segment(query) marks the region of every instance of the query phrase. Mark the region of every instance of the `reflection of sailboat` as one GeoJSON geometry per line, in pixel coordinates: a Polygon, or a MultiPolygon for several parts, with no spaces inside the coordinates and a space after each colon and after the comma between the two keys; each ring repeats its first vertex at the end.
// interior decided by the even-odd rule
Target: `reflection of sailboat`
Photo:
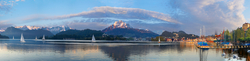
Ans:
{"type": "Polygon", "coordinates": [[[207,57],[208,51],[210,49],[204,48],[206,49],[202,48],[204,49],[200,49],[200,61],[207,61],[207,57]]]}
{"type": "Polygon", "coordinates": [[[249,53],[250,53],[250,50],[246,51],[249,53]]]}
{"type": "Polygon", "coordinates": [[[25,42],[23,35],[22,33],[21,36],[20,42],[25,42]]]}
{"type": "Polygon", "coordinates": [[[160,36],[159,39],[158,43],[162,43],[160,41],[160,36]]]}
{"type": "Polygon", "coordinates": [[[233,59],[238,59],[238,55],[237,54],[233,54],[233,59]]]}
{"type": "Polygon", "coordinates": [[[42,40],[45,40],[45,36],[44,34],[42,40]]]}
{"type": "Polygon", "coordinates": [[[94,34],[92,37],[92,42],[96,42],[95,39],[94,34]]]}
{"type": "Polygon", "coordinates": [[[223,53],[222,56],[225,56],[227,54],[223,53]]]}
{"type": "Polygon", "coordinates": [[[35,39],[36,41],[37,39],[37,35],[35,39]]]}

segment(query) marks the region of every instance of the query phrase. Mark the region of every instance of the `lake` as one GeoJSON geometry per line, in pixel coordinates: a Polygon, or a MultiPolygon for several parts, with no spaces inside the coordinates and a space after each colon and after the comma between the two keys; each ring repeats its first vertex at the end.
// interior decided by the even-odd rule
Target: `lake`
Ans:
{"type": "Polygon", "coordinates": [[[0,61],[53,61],[57,60],[72,61],[76,60],[91,61],[245,61],[250,60],[250,56],[247,52],[246,53],[247,49],[199,49],[195,47],[193,42],[178,42],[178,44],[159,44],[157,43],[151,44],[129,43],[123,43],[125,44],[119,43],[70,43],[70,44],[59,42],[47,42],[32,40],[26,40],[26,42],[25,43],[21,43],[18,39],[16,40],[9,39],[9,40],[5,39],[7,40],[0,40],[0,61]],[[233,58],[233,54],[238,56],[238,58],[233,58]],[[223,53],[225,53],[225,56],[222,56],[223,53]]]}

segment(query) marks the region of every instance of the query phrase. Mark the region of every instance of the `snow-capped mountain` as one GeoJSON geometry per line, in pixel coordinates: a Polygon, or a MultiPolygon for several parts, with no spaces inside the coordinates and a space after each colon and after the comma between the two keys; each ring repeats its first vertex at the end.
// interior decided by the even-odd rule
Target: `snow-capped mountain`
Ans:
{"type": "Polygon", "coordinates": [[[135,28],[132,27],[128,24],[127,24],[124,22],[120,20],[118,21],[117,21],[113,24],[107,28],[106,28],[103,30],[101,31],[104,32],[109,35],[122,35],[126,37],[155,37],[159,35],[147,29],[143,29],[135,28]]]}
{"type": "Polygon", "coordinates": [[[124,23],[126,22],[124,22],[120,20],[118,21],[117,21],[112,25],[110,26],[113,28],[133,28],[129,26],[131,25],[124,23]]]}
{"type": "Polygon", "coordinates": [[[5,31],[5,29],[4,28],[0,28],[0,33],[5,31]]]}
{"type": "Polygon", "coordinates": [[[23,25],[25,26],[18,26],[14,27],[22,30],[37,30],[41,28],[39,27],[33,26],[29,26],[23,25]]]}
{"type": "Polygon", "coordinates": [[[128,24],[127,24],[124,22],[120,20],[118,21],[117,21],[113,24],[107,28],[102,31],[104,32],[117,28],[133,28],[128,24]]]}
{"type": "Polygon", "coordinates": [[[54,34],[56,34],[62,31],[70,30],[71,28],[67,26],[57,26],[55,27],[42,27],[41,29],[50,31],[51,32],[54,34]]]}
{"type": "Polygon", "coordinates": [[[22,30],[36,30],[40,29],[47,30],[54,34],[56,34],[62,31],[65,31],[71,29],[70,27],[66,26],[62,26],[48,27],[41,27],[33,26],[29,26],[23,25],[25,26],[18,26],[14,27],[22,30]]]}

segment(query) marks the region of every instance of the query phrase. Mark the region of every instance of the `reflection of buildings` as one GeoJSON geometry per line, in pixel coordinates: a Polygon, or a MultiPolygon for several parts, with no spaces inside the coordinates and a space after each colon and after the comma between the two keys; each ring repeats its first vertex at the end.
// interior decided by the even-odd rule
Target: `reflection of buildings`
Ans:
{"type": "Polygon", "coordinates": [[[187,49],[193,50],[192,51],[196,49],[194,48],[196,48],[194,44],[198,42],[180,42],[180,48],[182,49],[186,48],[187,49]]]}

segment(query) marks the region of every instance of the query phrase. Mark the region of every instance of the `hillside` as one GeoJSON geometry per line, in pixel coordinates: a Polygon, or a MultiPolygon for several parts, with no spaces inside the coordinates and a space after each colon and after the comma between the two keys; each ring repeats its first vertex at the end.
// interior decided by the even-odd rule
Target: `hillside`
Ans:
{"type": "Polygon", "coordinates": [[[38,30],[24,30],[18,29],[14,27],[8,27],[5,31],[0,34],[5,35],[11,38],[14,36],[15,38],[19,39],[21,37],[21,33],[23,33],[24,38],[27,39],[34,39],[36,37],[42,37],[43,35],[48,36],[53,36],[53,34],[49,31],[40,29],[38,30]]]}

